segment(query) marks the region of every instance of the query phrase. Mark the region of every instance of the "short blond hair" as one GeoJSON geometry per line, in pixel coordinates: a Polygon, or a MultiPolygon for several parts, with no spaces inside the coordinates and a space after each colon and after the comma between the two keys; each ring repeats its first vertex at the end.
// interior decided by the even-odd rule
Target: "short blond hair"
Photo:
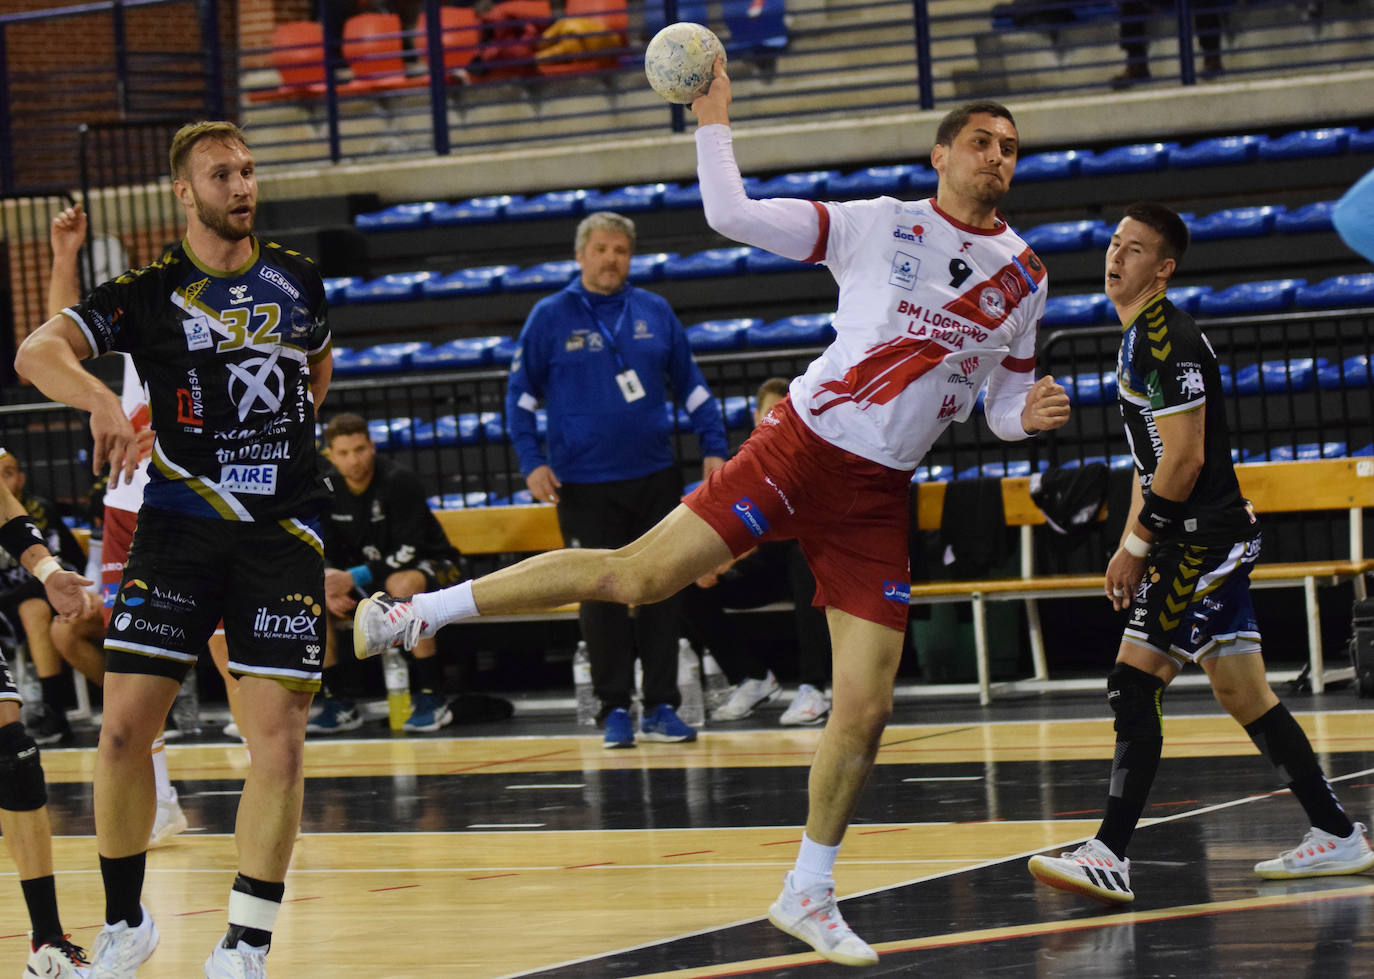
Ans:
{"type": "Polygon", "coordinates": [[[169,153],[170,171],[173,179],[185,179],[186,175],[184,172],[187,160],[192,150],[202,139],[211,138],[223,141],[236,141],[247,147],[247,140],[241,129],[230,121],[199,121],[183,125],[173,137],[169,153]]]}

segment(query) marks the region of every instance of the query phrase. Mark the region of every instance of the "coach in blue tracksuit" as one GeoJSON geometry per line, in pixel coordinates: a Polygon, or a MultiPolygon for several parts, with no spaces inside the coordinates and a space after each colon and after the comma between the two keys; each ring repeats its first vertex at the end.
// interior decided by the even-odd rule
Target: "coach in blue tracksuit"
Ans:
{"type": "MultiPolygon", "coordinates": [[[[507,425],[529,488],[537,500],[557,503],[561,532],[568,547],[619,548],[650,529],[679,502],[682,488],[671,440],[674,396],[686,409],[700,441],[704,479],[723,464],[727,446],[720,408],[692,358],[683,326],[664,299],[627,283],[635,239],[634,222],[614,213],[592,213],[578,225],[575,244],[580,276],[561,291],[538,302],[525,322],[512,366],[506,402],[507,425]],[[536,434],[535,411],[541,402],[547,407],[547,453],[536,434]]],[[[583,602],[580,616],[609,749],[634,746],[630,711],[635,656],[642,660],[645,713],[640,736],[653,741],[693,741],[697,732],[677,718],[677,598],[629,611],[618,604],[583,602]]]]}

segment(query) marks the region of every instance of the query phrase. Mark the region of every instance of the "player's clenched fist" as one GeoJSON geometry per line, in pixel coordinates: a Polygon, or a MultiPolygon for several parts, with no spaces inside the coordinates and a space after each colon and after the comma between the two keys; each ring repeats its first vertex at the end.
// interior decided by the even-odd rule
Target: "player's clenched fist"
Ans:
{"type": "Polygon", "coordinates": [[[1056,382],[1053,376],[1046,375],[1037,380],[1027,395],[1021,419],[1023,429],[1030,434],[1037,432],[1059,428],[1068,421],[1070,414],[1070,405],[1068,396],[1064,387],[1056,382]]]}

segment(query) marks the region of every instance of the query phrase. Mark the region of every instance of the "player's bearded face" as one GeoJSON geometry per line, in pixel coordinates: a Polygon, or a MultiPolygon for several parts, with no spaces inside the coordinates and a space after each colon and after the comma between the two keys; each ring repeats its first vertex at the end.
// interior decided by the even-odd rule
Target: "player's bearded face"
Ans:
{"type": "Polygon", "coordinates": [[[944,148],[943,164],[945,184],[959,196],[985,206],[996,205],[1008,191],[1017,160],[1018,142],[1016,129],[1008,119],[980,113],[972,116],[950,146],[944,148]]]}
{"type": "Polygon", "coordinates": [[[202,139],[192,150],[190,158],[190,178],[188,182],[196,217],[210,232],[231,243],[241,241],[252,233],[257,201],[257,187],[254,161],[246,146],[234,140],[202,139]]]}
{"type": "Polygon", "coordinates": [[[600,227],[592,231],[576,256],[581,272],[582,283],[590,291],[607,295],[617,292],[628,278],[630,260],[633,247],[628,235],[600,227]]]}
{"type": "Polygon", "coordinates": [[[248,236],[252,232],[256,209],[256,200],[241,196],[222,205],[217,206],[204,199],[193,185],[192,192],[197,214],[201,222],[209,230],[227,241],[236,242],[248,236]]]}

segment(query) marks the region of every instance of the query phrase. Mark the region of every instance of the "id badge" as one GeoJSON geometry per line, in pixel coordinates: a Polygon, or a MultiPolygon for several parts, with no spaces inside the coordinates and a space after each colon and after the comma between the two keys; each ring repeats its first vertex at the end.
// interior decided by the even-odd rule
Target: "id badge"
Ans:
{"type": "Polygon", "coordinates": [[[633,402],[645,396],[645,391],[634,369],[630,368],[614,376],[626,402],[633,402]]]}

